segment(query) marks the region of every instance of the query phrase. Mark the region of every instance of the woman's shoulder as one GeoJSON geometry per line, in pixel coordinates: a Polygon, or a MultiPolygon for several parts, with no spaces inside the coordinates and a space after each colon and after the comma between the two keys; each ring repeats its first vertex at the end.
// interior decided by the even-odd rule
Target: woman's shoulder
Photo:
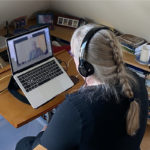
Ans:
{"type": "Polygon", "coordinates": [[[101,93],[102,89],[103,88],[99,85],[100,86],[92,86],[82,87],[77,91],[73,93],[67,95],[66,98],[71,99],[79,99],[88,98],[97,93],[101,93]]]}
{"type": "Polygon", "coordinates": [[[109,85],[100,84],[102,85],[93,86],[81,87],[78,91],[73,93],[66,96],[66,99],[71,102],[80,103],[82,102],[83,103],[93,104],[98,103],[104,104],[109,103],[111,102],[116,103],[117,99],[117,95],[114,91],[113,88],[109,87],[107,86],[109,85]]]}

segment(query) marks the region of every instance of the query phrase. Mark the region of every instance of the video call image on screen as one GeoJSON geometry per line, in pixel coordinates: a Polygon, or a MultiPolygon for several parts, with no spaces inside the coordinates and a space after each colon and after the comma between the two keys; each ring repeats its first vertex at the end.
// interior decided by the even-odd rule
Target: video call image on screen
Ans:
{"type": "Polygon", "coordinates": [[[22,39],[22,41],[17,41],[15,42],[14,40],[15,44],[15,49],[17,57],[17,65],[19,66],[31,61],[44,55],[48,52],[47,48],[44,34],[42,34],[35,37],[29,38],[28,39],[26,38],[22,39]]]}
{"type": "Polygon", "coordinates": [[[50,57],[54,54],[52,54],[51,40],[48,27],[45,27],[45,28],[35,31],[27,33],[23,35],[17,37],[11,38],[13,39],[8,40],[8,47],[10,55],[12,68],[12,71],[15,72],[30,66],[41,61],[50,57]]]}

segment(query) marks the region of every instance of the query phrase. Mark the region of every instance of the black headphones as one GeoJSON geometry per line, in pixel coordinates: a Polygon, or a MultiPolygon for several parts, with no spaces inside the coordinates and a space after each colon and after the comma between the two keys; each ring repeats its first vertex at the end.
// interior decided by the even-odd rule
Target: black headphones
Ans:
{"type": "Polygon", "coordinates": [[[88,76],[93,74],[94,73],[94,69],[93,65],[89,63],[89,62],[85,60],[85,53],[88,49],[88,45],[91,39],[94,35],[95,33],[99,31],[104,29],[107,30],[111,30],[107,27],[99,27],[95,28],[92,28],[85,36],[82,42],[81,47],[80,53],[79,62],[78,70],[81,75],[85,77],[89,77],[88,76]]]}

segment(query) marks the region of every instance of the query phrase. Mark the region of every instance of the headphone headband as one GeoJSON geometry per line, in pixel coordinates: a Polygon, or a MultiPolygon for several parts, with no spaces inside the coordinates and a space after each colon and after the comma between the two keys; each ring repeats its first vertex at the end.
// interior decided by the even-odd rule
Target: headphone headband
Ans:
{"type": "Polygon", "coordinates": [[[95,27],[97,28],[92,28],[85,36],[82,42],[81,47],[80,55],[80,59],[84,59],[85,51],[86,50],[87,50],[88,45],[90,41],[95,34],[97,32],[104,29],[105,30],[111,30],[107,27],[95,27]]]}
{"type": "Polygon", "coordinates": [[[91,64],[85,60],[85,52],[87,49],[89,43],[91,39],[94,35],[94,34],[100,30],[106,29],[104,30],[111,30],[107,27],[95,27],[97,28],[92,28],[85,36],[82,42],[81,47],[79,60],[79,64],[78,69],[81,75],[85,77],[86,77],[93,74],[94,72],[94,68],[92,64],[91,64]]]}

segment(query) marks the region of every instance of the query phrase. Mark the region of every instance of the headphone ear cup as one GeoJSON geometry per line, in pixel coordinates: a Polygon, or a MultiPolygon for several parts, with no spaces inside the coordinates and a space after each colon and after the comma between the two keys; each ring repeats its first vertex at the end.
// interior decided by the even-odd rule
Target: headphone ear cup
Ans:
{"type": "Polygon", "coordinates": [[[93,65],[86,61],[85,61],[84,65],[86,69],[87,73],[87,76],[89,76],[93,74],[94,74],[94,69],[93,65]]]}
{"type": "Polygon", "coordinates": [[[94,72],[94,67],[88,62],[84,60],[84,62],[82,59],[82,63],[79,64],[78,69],[80,74],[85,77],[89,77],[88,76],[93,74],[94,72]],[[82,64],[82,65],[81,66],[81,64],[82,64]]]}
{"type": "Polygon", "coordinates": [[[84,66],[80,66],[79,64],[78,69],[79,73],[84,77],[87,77],[87,72],[84,66]]]}

